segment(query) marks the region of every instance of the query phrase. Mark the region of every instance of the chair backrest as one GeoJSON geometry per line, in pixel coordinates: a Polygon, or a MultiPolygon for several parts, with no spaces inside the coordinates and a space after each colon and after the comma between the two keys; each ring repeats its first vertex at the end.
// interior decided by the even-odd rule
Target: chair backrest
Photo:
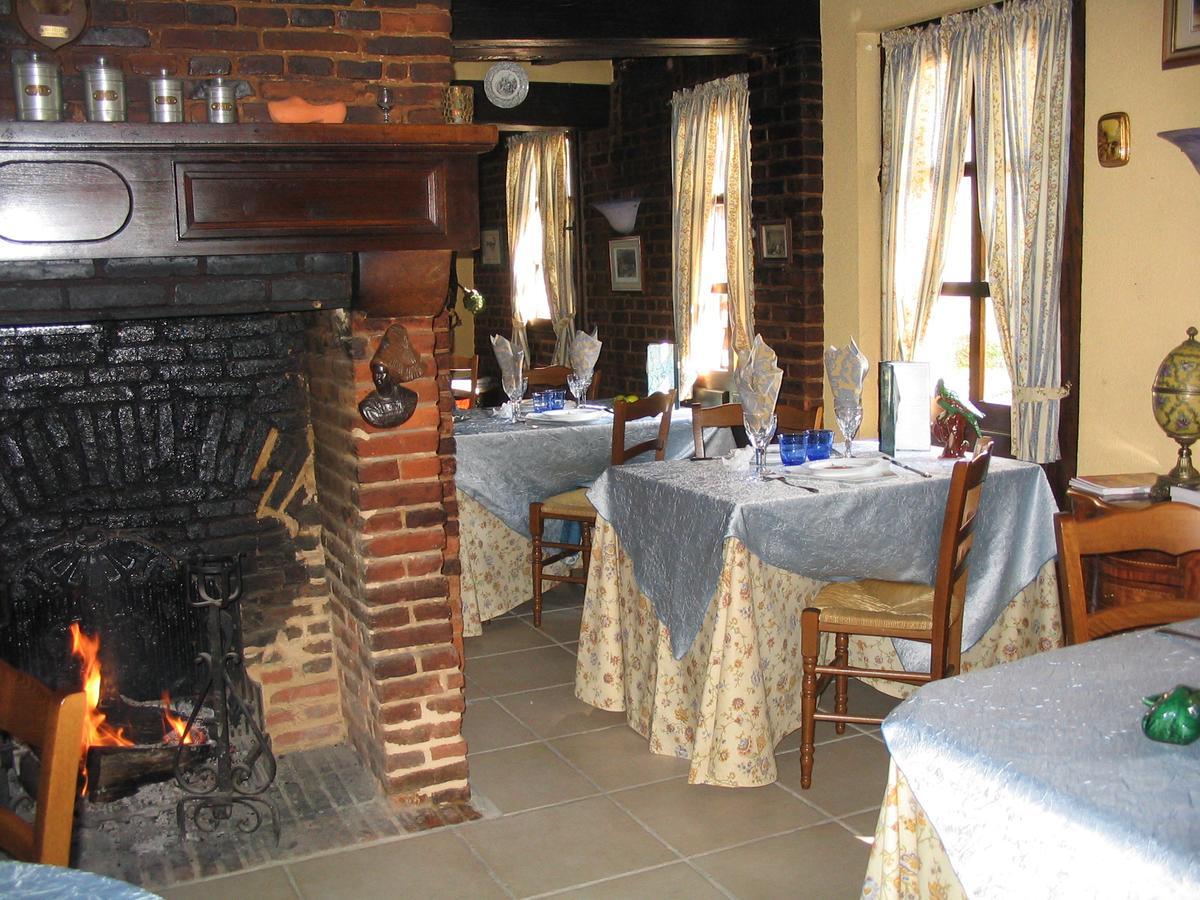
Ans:
{"type": "Polygon", "coordinates": [[[527,389],[530,393],[536,389],[566,387],[568,376],[572,373],[572,369],[565,365],[554,365],[529,369],[526,376],[527,389]]]}
{"type": "Polygon", "coordinates": [[[469,379],[469,391],[451,389],[451,395],[456,399],[467,399],[469,408],[475,408],[477,396],[479,359],[478,355],[450,355],[448,362],[449,377],[453,380],[469,379]]]}
{"type": "Polygon", "coordinates": [[[83,726],[86,702],[83,692],[67,694],[52,691],[35,678],[0,661],[0,729],[33,746],[39,752],[40,772],[35,818],[32,825],[6,809],[0,808],[0,848],[21,861],[64,866],[69,866],[73,816],[83,742],[83,726]]]}
{"type": "MultiPolygon", "coordinates": [[[[706,407],[694,402],[690,407],[692,411],[693,434],[695,455],[700,458],[705,455],[702,429],[718,427],[743,428],[743,410],[740,403],[730,403],[706,407]]],[[[776,404],[777,432],[786,431],[798,432],[813,428],[821,428],[823,423],[823,406],[818,404],[799,407],[776,404]]]]}
{"type": "Polygon", "coordinates": [[[933,628],[931,652],[931,673],[935,679],[959,673],[964,608],[968,581],[968,561],[974,538],[974,527],[982,490],[991,460],[991,443],[987,442],[971,459],[956,462],[952,470],[946,508],[940,540],[933,601],[933,628]]]}
{"type": "Polygon", "coordinates": [[[1200,616],[1200,596],[1189,598],[1170,597],[1089,611],[1083,558],[1099,554],[1152,550],[1176,556],[1200,550],[1200,508],[1184,503],[1167,502],[1154,504],[1143,509],[1115,511],[1084,520],[1077,520],[1069,512],[1055,514],[1055,528],[1058,550],[1059,585],[1065,640],[1071,645],[1128,629],[1166,623],[1200,616]]]}
{"type": "Polygon", "coordinates": [[[631,403],[618,399],[614,404],[614,418],[611,461],[612,465],[622,465],[630,459],[650,450],[655,450],[655,460],[664,460],[675,397],[675,390],[664,393],[660,392],[631,403]],[[637,419],[661,416],[659,430],[654,438],[629,447],[625,445],[626,424],[637,419]]]}

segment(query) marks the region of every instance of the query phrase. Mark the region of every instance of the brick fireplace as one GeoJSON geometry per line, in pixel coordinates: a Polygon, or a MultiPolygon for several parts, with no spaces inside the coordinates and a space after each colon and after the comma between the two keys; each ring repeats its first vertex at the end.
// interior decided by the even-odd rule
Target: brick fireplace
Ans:
{"type": "Polygon", "coordinates": [[[267,725],[278,752],[349,742],[397,803],[452,802],[470,798],[461,717],[464,708],[450,399],[443,365],[451,343],[444,309],[453,252],[477,244],[476,155],[496,140],[492,128],[425,126],[143,126],[13,123],[0,142],[0,545],[19,549],[83,526],[145,530],[183,545],[248,550],[244,617],[250,674],[263,685],[267,725]],[[378,430],[364,422],[356,406],[373,388],[368,364],[385,329],[402,324],[421,360],[416,412],[402,426],[378,430]]]}

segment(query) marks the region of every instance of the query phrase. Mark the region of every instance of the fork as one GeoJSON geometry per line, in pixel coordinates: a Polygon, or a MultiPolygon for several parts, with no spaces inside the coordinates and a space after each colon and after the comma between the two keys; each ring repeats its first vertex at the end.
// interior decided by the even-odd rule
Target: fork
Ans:
{"type": "Polygon", "coordinates": [[[789,486],[801,489],[813,493],[820,493],[817,488],[801,484],[788,480],[786,476],[780,474],[766,473],[762,478],[767,481],[779,481],[789,486]]]}

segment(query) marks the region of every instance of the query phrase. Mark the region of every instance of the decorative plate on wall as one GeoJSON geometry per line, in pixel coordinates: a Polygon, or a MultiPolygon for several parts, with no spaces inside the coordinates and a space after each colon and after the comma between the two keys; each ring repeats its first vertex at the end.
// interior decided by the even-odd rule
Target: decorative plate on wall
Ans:
{"type": "Polygon", "coordinates": [[[484,78],[484,87],[485,95],[492,104],[501,108],[512,108],[523,102],[527,95],[529,87],[528,77],[521,66],[514,62],[499,62],[489,68],[484,78]]]}

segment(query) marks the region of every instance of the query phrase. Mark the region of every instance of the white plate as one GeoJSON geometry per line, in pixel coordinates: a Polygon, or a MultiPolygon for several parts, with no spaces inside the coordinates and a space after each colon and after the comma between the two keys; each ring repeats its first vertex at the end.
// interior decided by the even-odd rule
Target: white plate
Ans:
{"type": "Polygon", "coordinates": [[[882,477],[890,474],[890,464],[885,460],[878,458],[830,458],[832,459],[808,461],[799,467],[800,472],[809,477],[835,480],[856,481],[882,477]]]}
{"type": "Polygon", "coordinates": [[[583,424],[612,417],[607,411],[592,409],[562,409],[531,413],[526,416],[526,421],[537,423],[568,424],[583,424]]]}
{"type": "Polygon", "coordinates": [[[484,78],[484,91],[487,98],[492,104],[500,108],[512,108],[522,103],[528,94],[529,86],[528,76],[520,64],[513,62],[499,62],[488,68],[484,78]]]}

